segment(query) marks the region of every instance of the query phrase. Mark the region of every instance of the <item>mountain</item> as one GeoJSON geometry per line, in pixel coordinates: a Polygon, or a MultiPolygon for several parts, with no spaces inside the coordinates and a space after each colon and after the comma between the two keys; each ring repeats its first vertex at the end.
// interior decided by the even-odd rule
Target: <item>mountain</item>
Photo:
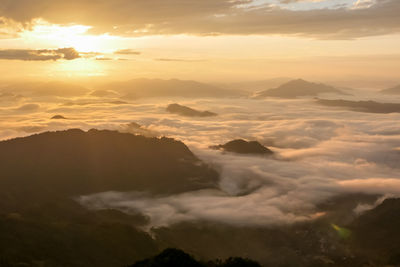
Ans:
{"type": "MultiPolygon", "coordinates": [[[[75,200],[78,195],[117,190],[127,193],[139,190],[145,196],[158,196],[198,189],[212,188],[217,181],[219,175],[203,163],[181,142],[167,138],[149,138],[111,131],[90,130],[86,131],[73,129],[65,131],[44,133],[0,142],[0,266],[97,266],[101,267],[116,266],[158,266],[152,263],[167,263],[179,266],[176,262],[202,264],[212,267],[257,266],[255,262],[230,256],[254,259],[266,266],[399,266],[400,252],[398,242],[400,235],[400,199],[386,199],[382,204],[358,216],[353,210],[360,204],[374,204],[377,196],[352,195],[331,200],[315,208],[318,213],[327,215],[291,224],[248,226],[235,223],[229,224],[216,221],[198,221],[194,220],[148,229],[149,218],[132,210],[127,213],[111,209],[98,210],[93,208],[87,209],[75,200]],[[155,256],[168,247],[179,248],[190,253],[193,257],[179,250],[167,250],[155,256]]],[[[233,144],[253,143],[242,140],[233,144]]]]}
{"type": "Polygon", "coordinates": [[[168,112],[176,114],[183,116],[194,117],[204,117],[217,116],[217,114],[209,111],[200,111],[193,109],[189,107],[184,106],[174,103],[176,104],[170,104],[166,109],[168,112]]]}
{"type": "Polygon", "coordinates": [[[61,115],[53,115],[55,116],[51,117],[51,119],[56,120],[63,120],[67,119],[67,118],[61,115]]]}
{"type": "Polygon", "coordinates": [[[229,89],[247,91],[245,92],[250,92],[266,90],[268,89],[277,87],[292,80],[291,78],[281,77],[277,77],[279,78],[275,78],[263,80],[251,81],[237,82],[233,83],[217,84],[218,87],[229,89]]]}
{"type": "Polygon", "coordinates": [[[265,154],[269,155],[273,154],[273,152],[256,141],[247,141],[240,139],[236,139],[238,140],[233,140],[223,145],[211,146],[212,149],[223,150],[228,152],[232,152],[242,154],[265,154]]]}
{"type": "Polygon", "coordinates": [[[390,88],[379,91],[384,94],[400,94],[400,85],[390,88]]]}
{"type": "MultiPolygon", "coordinates": [[[[33,199],[22,196],[20,205],[13,205],[12,212],[2,209],[0,213],[0,266],[30,266],[34,267],[71,266],[77,267],[96,266],[102,267],[115,266],[126,266],[131,263],[153,255],[159,251],[155,242],[148,234],[138,229],[146,218],[138,216],[129,216],[114,210],[99,211],[87,210],[72,200],[65,198],[61,199],[55,198],[44,202],[40,197],[33,199]]],[[[3,195],[1,199],[3,207],[8,202],[14,201],[12,197],[3,195]]]]}
{"type": "Polygon", "coordinates": [[[113,131],[107,131],[91,130],[87,132],[76,129],[65,131],[51,132],[0,142],[0,167],[2,174],[0,181],[0,193],[12,194],[12,192],[31,194],[39,193],[43,195],[73,196],[113,190],[124,191],[146,191],[154,193],[175,193],[212,187],[219,175],[204,164],[181,142],[168,138],[151,138],[113,131]]]}
{"type": "Polygon", "coordinates": [[[192,256],[179,249],[168,248],[159,254],[153,257],[137,262],[129,267],[261,267],[261,265],[254,261],[248,259],[244,259],[239,257],[232,258],[232,257],[224,261],[218,260],[206,262],[202,262],[198,261],[192,256]]]}
{"type": "Polygon", "coordinates": [[[103,86],[102,90],[109,90],[119,92],[127,98],[132,99],[147,97],[191,97],[189,98],[198,97],[234,97],[239,95],[238,91],[224,89],[211,85],[194,81],[173,79],[169,80],[155,79],[145,79],[135,79],[123,82],[114,82],[103,86]]]}
{"type": "Polygon", "coordinates": [[[78,129],[44,133],[0,142],[0,266],[7,266],[126,266],[144,258],[156,254],[159,246],[149,234],[140,229],[149,220],[141,214],[133,213],[127,214],[114,210],[94,210],[83,207],[75,199],[83,194],[116,190],[121,191],[147,191],[140,194],[170,194],[205,188],[212,188],[217,181],[218,174],[199,160],[183,143],[169,138],[150,138],[112,131],[91,130],[86,132],[78,129]]]}
{"type": "Polygon", "coordinates": [[[315,83],[306,81],[301,79],[296,79],[298,80],[293,80],[286,83],[276,88],[270,89],[263,91],[257,93],[255,97],[260,98],[269,97],[292,98],[300,97],[305,96],[316,96],[323,93],[327,93],[346,94],[338,89],[334,87],[320,83],[315,83]]]}
{"type": "Polygon", "coordinates": [[[385,200],[375,208],[366,212],[356,219],[350,226],[353,232],[353,245],[360,253],[360,254],[372,259],[377,264],[374,266],[400,266],[400,245],[398,241],[400,238],[400,230],[398,226],[400,225],[400,199],[391,198],[385,200]]]}
{"type": "Polygon", "coordinates": [[[372,101],[358,101],[340,100],[336,100],[316,99],[317,103],[326,106],[339,107],[343,107],[347,109],[360,112],[375,113],[396,113],[400,112],[400,104],[394,103],[383,103],[372,101]]]}

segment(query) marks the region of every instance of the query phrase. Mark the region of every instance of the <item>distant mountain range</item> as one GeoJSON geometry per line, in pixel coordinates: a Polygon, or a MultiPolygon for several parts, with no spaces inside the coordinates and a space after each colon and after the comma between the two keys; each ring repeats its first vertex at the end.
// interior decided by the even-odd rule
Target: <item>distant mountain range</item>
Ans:
{"type": "Polygon", "coordinates": [[[293,80],[288,82],[281,85],[276,88],[266,90],[256,93],[255,98],[273,97],[288,98],[293,98],[307,96],[317,96],[321,94],[327,93],[342,94],[347,94],[342,91],[332,86],[327,85],[320,83],[315,83],[306,81],[301,79],[296,79],[298,80],[293,80]]]}
{"type": "Polygon", "coordinates": [[[285,77],[277,77],[279,78],[274,78],[262,80],[252,81],[235,82],[231,83],[217,83],[216,86],[227,89],[235,90],[239,90],[249,92],[259,91],[266,90],[268,89],[277,87],[292,80],[294,80],[293,79],[285,77]]]}
{"type": "Polygon", "coordinates": [[[390,88],[382,90],[381,89],[381,93],[386,94],[400,94],[400,85],[390,88]]]}
{"type": "Polygon", "coordinates": [[[243,95],[239,91],[235,90],[224,89],[211,85],[194,81],[173,79],[169,80],[155,79],[145,79],[135,79],[123,82],[115,82],[104,85],[102,89],[108,91],[108,90],[120,92],[126,98],[133,99],[147,97],[220,97],[233,97],[243,95]]]}
{"type": "MultiPolygon", "coordinates": [[[[256,92],[254,96],[259,98],[268,97],[293,98],[308,96],[317,96],[321,94],[328,93],[348,95],[345,89],[321,83],[310,82],[302,79],[297,79],[293,80],[285,77],[262,80],[227,83],[204,83],[191,80],[169,79],[155,79],[139,78],[123,81],[99,83],[91,91],[83,85],[73,83],[56,81],[46,82],[18,82],[0,85],[0,97],[12,96],[16,95],[21,96],[34,96],[43,97],[47,96],[70,97],[84,96],[87,95],[100,98],[120,98],[133,99],[151,97],[183,97],[187,98],[214,97],[220,98],[245,97],[252,93],[256,92]]],[[[400,85],[393,87],[379,91],[384,94],[400,94],[400,85]]]]}
{"type": "Polygon", "coordinates": [[[400,104],[396,103],[383,103],[372,101],[360,101],[340,100],[336,100],[316,99],[317,103],[326,106],[338,107],[342,107],[351,110],[360,112],[377,113],[396,113],[400,112],[400,104]]]}

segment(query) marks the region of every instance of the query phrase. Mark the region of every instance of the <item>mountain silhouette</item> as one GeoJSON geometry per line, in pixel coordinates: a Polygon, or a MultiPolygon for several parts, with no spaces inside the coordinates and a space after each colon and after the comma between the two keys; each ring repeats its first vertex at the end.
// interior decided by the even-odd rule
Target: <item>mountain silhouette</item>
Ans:
{"type": "Polygon", "coordinates": [[[250,92],[266,90],[268,89],[277,87],[292,80],[291,78],[283,77],[277,77],[279,78],[274,78],[262,80],[248,81],[238,82],[224,83],[216,84],[222,88],[245,91],[246,92],[250,92]]]}
{"type": "Polygon", "coordinates": [[[122,82],[115,82],[104,85],[101,90],[110,90],[119,92],[127,98],[132,99],[147,97],[223,97],[231,97],[236,95],[239,93],[233,90],[222,89],[216,86],[189,80],[183,80],[173,79],[169,80],[140,78],[122,82]]]}
{"type": "Polygon", "coordinates": [[[34,192],[42,194],[77,195],[114,190],[123,191],[146,191],[154,193],[175,193],[210,187],[212,187],[218,176],[216,172],[204,164],[181,142],[168,138],[151,138],[113,131],[102,130],[102,131],[92,129],[87,132],[77,129],[57,132],[48,132],[27,137],[0,142],[0,167],[2,174],[0,180],[0,191],[19,191],[34,192]]]}
{"type": "Polygon", "coordinates": [[[391,113],[400,112],[400,104],[394,103],[383,103],[372,101],[359,101],[339,100],[335,100],[317,99],[317,103],[326,106],[339,107],[343,107],[347,109],[360,112],[375,113],[391,113]]]}
{"type": "Polygon", "coordinates": [[[400,198],[391,198],[385,200],[378,206],[371,210],[367,211],[355,220],[350,226],[350,228],[353,232],[353,246],[361,253],[361,255],[374,260],[376,264],[375,266],[400,266],[400,246],[399,242],[400,238],[400,231],[399,227],[400,223],[400,198]]]}
{"type": "Polygon", "coordinates": [[[58,120],[68,119],[62,115],[53,115],[55,116],[51,117],[51,119],[58,120]]]}
{"type": "Polygon", "coordinates": [[[269,155],[273,154],[273,152],[256,141],[246,141],[242,139],[236,139],[238,140],[233,140],[223,145],[211,146],[212,149],[223,150],[228,152],[232,152],[242,154],[264,154],[269,155]]]}
{"type": "Polygon", "coordinates": [[[183,116],[194,117],[204,117],[217,116],[217,114],[209,111],[199,111],[186,106],[181,105],[174,103],[176,104],[170,104],[166,109],[168,112],[176,114],[183,116]]]}
{"type": "Polygon", "coordinates": [[[323,93],[328,93],[345,94],[340,90],[334,87],[320,83],[315,83],[306,81],[301,79],[296,79],[298,80],[293,80],[286,83],[276,88],[265,90],[257,93],[256,96],[257,98],[272,97],[289,98],[293,98],[305,96],[316,96],[323,93]]]}
{"type": "Polygon", "coordinates": [[[400,94],[400,85],[397,85],[397,86],[390,88],[379,91],[384,94],[400,94]]]}
{"type": "Polygon", "coordinates": [[[261,267],[261,265],[256,262],[251,260],[238,257],[231,257],[224,261],[218,260],[203,262],[198,261],[192,256],[179,249],[169,248],[163,251],[159,254],[153,257],[140,261],[139,261],[129,267],[261,267]]]}

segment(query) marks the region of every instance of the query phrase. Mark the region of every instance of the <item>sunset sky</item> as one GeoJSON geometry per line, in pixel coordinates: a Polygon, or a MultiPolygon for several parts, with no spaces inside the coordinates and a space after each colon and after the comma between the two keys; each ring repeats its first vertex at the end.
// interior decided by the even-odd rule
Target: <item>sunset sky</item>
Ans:
{"type": "Polygon", "coordinates": [[[0,266],[84,267],[137,266],[145,267],[164,266],[206,267],[265,266],[307,267],[312,266],[400,266],[400,6],[400,0],[0,0],[0,266]]]}
{"type": "Polygon", "coordinates": [[[65,1],[43,0],[0,0],[0,69],[3,79],[40,79],[44,78],[61,79],[101,78],[119,80],[139,77],[192,79],[207,81],[230,81],[257,80],[278,77],[300,77],[317,80],[371,80],[391,82],[396,80],[400,66],[400,2],[396,0],[180,0],[75,0],[65,1]]]}

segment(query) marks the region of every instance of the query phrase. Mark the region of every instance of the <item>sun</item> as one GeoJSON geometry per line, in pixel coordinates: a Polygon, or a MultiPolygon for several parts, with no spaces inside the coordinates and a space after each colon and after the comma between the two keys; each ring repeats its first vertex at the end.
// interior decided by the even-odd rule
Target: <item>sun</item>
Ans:
{"type": "Polygon", "coordinates": [[[22,37],[25,41],[37,44],[39,43],[45,46],[60,47],[72,47],[81,52],[104,52],[108,50],[111,50],[117,38],[107,34],[99,35],[91,35],[87,32],[93,27],[82,25],[66,25],[68,26],[54,24],[50,24],[41,20],[38,20],[32,30],[26,31],[22,33],[22,37]]]}

